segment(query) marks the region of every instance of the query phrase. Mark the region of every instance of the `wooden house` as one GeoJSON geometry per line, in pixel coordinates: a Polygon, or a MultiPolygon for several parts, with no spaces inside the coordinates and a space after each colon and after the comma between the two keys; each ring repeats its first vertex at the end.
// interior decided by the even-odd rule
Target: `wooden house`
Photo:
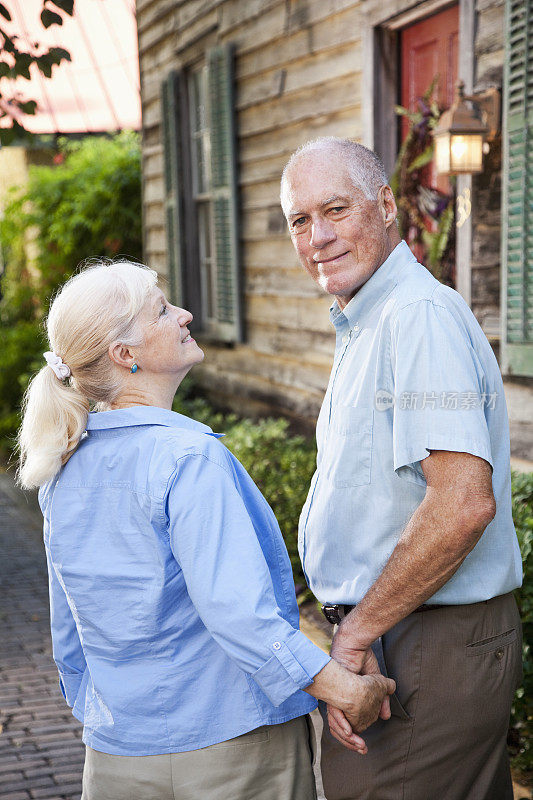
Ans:
{"type": "Polygon", "coordinates": [[[461,77],[468,93],[494,87],[502,90],[503,132],[493,140],[481,175],[459,177],[454,190],[462,224],[456,228],[454,284],[470,304],[495,349],[504,370],[516,455],[533,459],[530,405],[533,381],[533,0],[421,0],[137,0],[142,109],[145,260],[169,279],[172,298],[194,312],[193,330],[207,354],[198,375],[205,389],[219,405],[252,414],[284,414],[312,427],[327,383],[334,341],[328,315],[329,301],[302,270],[293,251],[279,203],[279,176],[290,154],[303,142],[324,135],[348,136],[376,149],[391,172],[404,132],[394,108],[397,103],[412,107],[438,74],[439,104],[450,105],[456,80],[461,77]]]}

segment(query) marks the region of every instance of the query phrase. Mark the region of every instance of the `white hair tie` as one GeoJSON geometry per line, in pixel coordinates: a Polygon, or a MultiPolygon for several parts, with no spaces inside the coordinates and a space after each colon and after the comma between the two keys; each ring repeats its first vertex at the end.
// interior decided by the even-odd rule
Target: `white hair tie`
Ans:
{"type": "Polygon", "coordinates": [[[68,365],[64,363],[61,358],[53,352],[48,351],[43,354],[48,366],[50,366],[56,375],[58,379],[63,380],[67,378],[71,375],[71,371],[68,365]]]}

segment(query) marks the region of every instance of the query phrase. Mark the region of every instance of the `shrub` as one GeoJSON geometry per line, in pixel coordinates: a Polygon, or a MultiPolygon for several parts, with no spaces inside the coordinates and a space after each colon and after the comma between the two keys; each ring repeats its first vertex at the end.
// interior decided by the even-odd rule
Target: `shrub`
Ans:
{"type": "Polygon", "coordinates": [[[15,433],[20,423],[19,411],[21,398],[30,378],[43,364],[42,354],[46,348],[44,332],[38,321],[21,320],[12,327],[5,327],[3,322],[1,336],[2,367],[0,371],[0,451],[7,455],[13,446],[15,433]]]}
{"type": "Polygon", "coordinates": [[[7,455],[12,448],[14,435],[19,424],[20,401],[30,375],[41,366],[45,341],[42,320],[48,309],[51,297],[59,286],[72,275],[81,261],[91,257],[114,257],[120,252],[139,261],[142,255],[140,146],[137,134],[125,132],[112,137],[90,137],[74,142],[62,140],[56,166],[31,167],[27,189],[12,190],[0,224],[0,241],[5,267],[0,286],[0,311],[2,366],[0,373],[0,454],[7,455]]]}
{"type": "Polygon", "coordinates": [[[523,585],[516,593],[517,600],[523,627],[523,661],[524,677],[522,685],[517,692],[514,700],[511,719],[512,734],[511,739],[515,755],[514,760],[515,765],[533,775],[533,655],[530,649],[533,638],[533,473],[512,473],[512,491],[513,517],[521,549],[524,575],[523,585]]]}

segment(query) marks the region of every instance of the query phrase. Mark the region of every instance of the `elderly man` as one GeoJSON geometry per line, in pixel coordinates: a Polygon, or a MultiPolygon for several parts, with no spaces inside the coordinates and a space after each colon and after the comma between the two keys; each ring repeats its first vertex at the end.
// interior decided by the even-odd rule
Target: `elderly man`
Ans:
{"type": "Polygon", "coordinates": [[[468,306],[456,292],[438,282],[414,257],[399,235],[396,223],[397,207],[381,163],[373,152],[351,141],[329,138],[307,143],[292,156],[282,175],[281,199],[295,249],[305,270],[334,299],[330,314],[337,338],[333,370],[317,424],[318,464],[301,517],[299,547],[306,576],[330,621],[339,623],[333,640],[332,655],[357,673],[381,670],[397,681],[389,720],[385,701],[382,718],[364,734],[369,753],[363,756],[343,746],[342,715],[328,707],[322,745],[322,770],[327,800],[511,800],[512,792],[506,748],[510,704],[521,675],[521,626],[512,592],[521,583],[521,560],[511,514],[508,422],[500,373],[493,352],[468,306]]]}

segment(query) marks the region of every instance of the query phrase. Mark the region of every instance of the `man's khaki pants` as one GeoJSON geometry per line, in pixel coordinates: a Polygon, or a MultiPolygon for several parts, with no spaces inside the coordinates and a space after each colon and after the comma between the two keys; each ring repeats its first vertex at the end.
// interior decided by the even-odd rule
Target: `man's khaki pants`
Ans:
{"type": "Polygon", "coordinates": [[[331,735],[326,720],[322,738],[322,774],[326,800],[513,800],[506,741],[512,697],[521,680],[521,623],[513,596],[509,594],[482,603],[438,608],[413,613],[384,635],[376,651],[382,667],[397,683],[397,695],[391,699],[392,718],[387,721],[379,720],[362,734],[368,745],[368,755],[361,756],[342,747],[331,735]]]}
{"type": "Polygon", "coordinates": [[[102,753],[87,747],[83,781],[82,800],[317,800],[312,764],[314,756],[314,733],[309,717],[303,716],[282,724],[264,726],[234,739],[194,751],[150,756],[119,756],[102,753]]]}

